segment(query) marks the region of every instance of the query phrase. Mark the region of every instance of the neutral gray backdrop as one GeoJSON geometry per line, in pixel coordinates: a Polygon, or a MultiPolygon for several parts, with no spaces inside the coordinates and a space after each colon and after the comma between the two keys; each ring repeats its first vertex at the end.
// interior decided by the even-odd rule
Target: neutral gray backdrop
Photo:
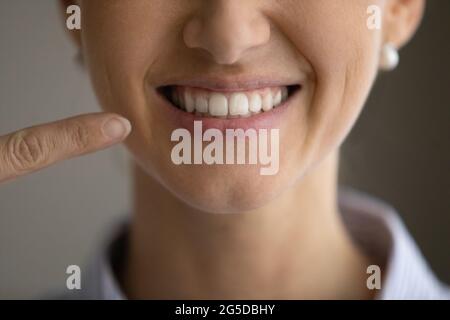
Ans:
{"type": "MultiPolygon", "coordinates": [[[[396,207],[435,271],[444,280],[450,283],[450,36],[450,1],[444,0],[427,1],[429,6],[424,23],[414,42],[402,51],[401,65],[395,72],[380,77],[366,107],[343,149],[341,178],[342,182],[372,193],[385,199],[396,207]]],[[[72,264],[83,265],[111,225],[130,208],[130,184],[125,153],[121,146],[109,150],[66,162],[40,172],[0,186],[0,298],[24,298],[35,297],[54,288],[63,290],[66,278],[65,271],[67,266],[72,264]]],[[[72,115],[99,110],[87,77],[73,62],[75,51],[67,39],[58,14],[55,0],[0,0],[0,135],[23,127],[63,118],[72,115]]]]}

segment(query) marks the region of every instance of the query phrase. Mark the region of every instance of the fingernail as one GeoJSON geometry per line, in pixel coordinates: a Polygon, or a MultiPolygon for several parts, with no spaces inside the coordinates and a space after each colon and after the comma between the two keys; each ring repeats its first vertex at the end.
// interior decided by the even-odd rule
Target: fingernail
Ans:
{"type": "Polygon", "coordinates": [[[121,139],[128,135],[130,133],[131,129],[131,123],[127,119],[120,117],[113,117],[105,122],[103,126],[103,132],[105,136],[112,140],[116,140],[121,139]]]}

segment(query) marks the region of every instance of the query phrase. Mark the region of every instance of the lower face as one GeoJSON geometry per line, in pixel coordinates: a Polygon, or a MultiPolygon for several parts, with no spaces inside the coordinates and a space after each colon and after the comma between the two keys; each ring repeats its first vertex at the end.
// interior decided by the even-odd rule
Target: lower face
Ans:
{"type": "Polygon", "coordinates": [[[364,0],[266,1],[252,1],[248,3],[271,27],[270,41],[243,53],[234,64],[220,64],[200,50],[187,47],[183,41],[183,28],[194,15],[202,13],[204,1],[135,0],[131,1],[81,1],[84,16],[82,30],[83,51],[97,95],[104,110],[118,113],[127,117],[133,123],[133,131],[126,144],[139,166],[150,176],[188,205],[207,212],[223,213],[242,212],[262,207],[300,181],[306,173],[329,154],[337,150],[359,115],[376,75],[381,35],[376,31],[368,30],[366,26],[366,9],[373,1],[364,0]],[[279,169],[275,175],[261,175],[261,164],[175,164],[171,153],[177,142],[171,141],[173,131],[184,128],[192,134],[194,121],[201,121],[203,130],[216,129],[225,135],[227,129],[279,130],[279,169]]]}

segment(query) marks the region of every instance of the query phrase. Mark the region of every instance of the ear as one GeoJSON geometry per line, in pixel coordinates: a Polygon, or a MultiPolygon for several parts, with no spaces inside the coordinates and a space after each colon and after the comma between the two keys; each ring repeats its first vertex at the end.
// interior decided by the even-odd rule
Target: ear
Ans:
{"type": "Polygon", "coordinates": [[[395,47],[400,48],[403,46],[412,38],[421,22],[425,8],[425,0],[387,0],[384,13],[384,42],[392,43],[395,47]]]}
{"type": "Polygon", "coordinates": [[[81,34],[80,30],[69,30],[66,26],[66,21],[69,16],[67,12],[67,8],[72,5],[79,5],[79,1],[75,0],[58,0],[62,19],[63,21],[63,26],[76,45],[77,47],[81,47],[81,34]]]}

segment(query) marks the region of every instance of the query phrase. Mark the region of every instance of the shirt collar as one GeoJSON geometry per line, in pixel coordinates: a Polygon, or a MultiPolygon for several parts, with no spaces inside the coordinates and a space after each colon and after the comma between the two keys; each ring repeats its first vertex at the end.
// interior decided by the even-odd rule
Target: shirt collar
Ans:
{"type": "Polygon", "coordinates": [[[350,188],[342,188],[339,193],[339,203],[343,220],[355,242],[369,255],[385,263],[383,272],[381,289],[376,296],[376,299],[384,300],[399,299],[450,299],[450,291],[441,284],[434,275],[414,241],[404,225],[395,209],[385,202],[367,194],[350,188]]]}

